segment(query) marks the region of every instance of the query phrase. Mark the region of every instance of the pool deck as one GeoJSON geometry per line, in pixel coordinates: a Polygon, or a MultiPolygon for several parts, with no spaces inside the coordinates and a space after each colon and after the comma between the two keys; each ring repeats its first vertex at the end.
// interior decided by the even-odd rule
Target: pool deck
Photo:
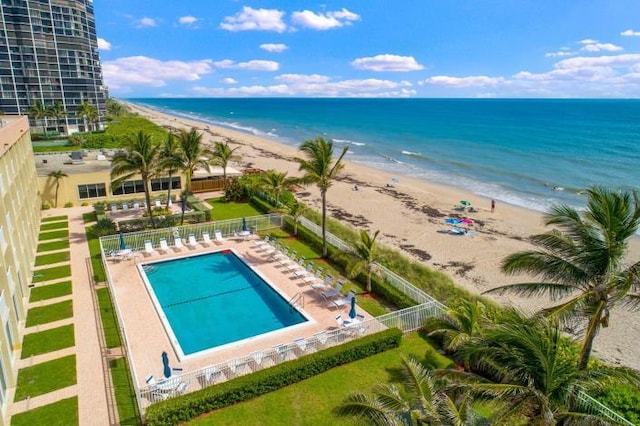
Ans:
{"type": "MultiPolygon", "coordinates": [[[[196,249],[187,247],[180,251],[171,250],[166,254],[145,255],[138,253],[131,260],[107,261],[118,313],[123,322],[132,362],[132,373],[138,386],[145,386],[145,377],[152,375],[157,379],[163,378],[163,364],[161,355],[164,350],[169,356],[169,363],[172,368],[181,368],[186,373],[235,358],[245,356],[256,350],[266,351],[275,345],[289,343],[300,337],[309,337],[320,331],[337,328],[336,316],[341,314],[346,319],[350,308],[348,304],[340,308],[332,307],[322,298],[320,290],[314,289],[277,262],[267,260],[266,253],[255,245],[255,239],[237,239],[227,238],[220,244],[214,243],[207,247],[200,245],[196,249]],[[302,310],[314,320],[296,326],[291,330],[283,330],[250,339],[199,355],[190,356],[180,361],[150,297],[136,264],[216,251],[232,249],[245,261],[290,299],[301,293],[305,296],[302,310]]],[[[372,317],[360,308],[357,313],[364,315],[366,320],[372,317]]]]}

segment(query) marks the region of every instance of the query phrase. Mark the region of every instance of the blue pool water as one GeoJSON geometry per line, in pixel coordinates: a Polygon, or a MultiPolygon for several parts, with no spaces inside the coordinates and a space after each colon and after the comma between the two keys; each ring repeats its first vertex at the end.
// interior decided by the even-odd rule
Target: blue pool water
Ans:
{"type": "Polygon", "coordinates": [[[176,339],[184,356],[305,322],[308,320],[284,299],[268,284],[230,250],[201,255],[146,264],[142,267],[159,306],[167,320],[165,326],[169,326],[176,339]]]}

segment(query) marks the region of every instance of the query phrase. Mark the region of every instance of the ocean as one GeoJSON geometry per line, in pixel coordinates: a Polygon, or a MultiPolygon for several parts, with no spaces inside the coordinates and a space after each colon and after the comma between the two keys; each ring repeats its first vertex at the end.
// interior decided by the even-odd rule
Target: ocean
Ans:
{"type": "Polygon", "coordinates": [[[552,204],[563,203],[578,207],[584,206],[583,190],[593,184],[623,189],[634,189],[640,187],[640,100],[502,99],[354,99],[274,98],[227,99],[215,98],[148,99],[128,99],[128,101],[203,122],[247,132],[296,147],[303,141],[320,135],[333,140],[338,148],[345,144],[349,145],[349,160],[393,173],[401,184],[404,175],[462,188],[482,196],[540,211],[546,211],[552,204]]]}

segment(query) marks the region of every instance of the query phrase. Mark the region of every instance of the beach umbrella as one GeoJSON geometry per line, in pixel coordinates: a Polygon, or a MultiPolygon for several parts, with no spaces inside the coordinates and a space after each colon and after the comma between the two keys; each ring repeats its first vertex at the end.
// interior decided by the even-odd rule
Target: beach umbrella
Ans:
{"type": "Polygon", "coordinates": [[[466,200],[461,200],[460,203],[461,205],[466,206],[470,206],[471,204],[472,203],[466,200]]]}
{"type": "Polygon", "coordinates": [[[391,180],[393,183],[398,183],[399,181],[400,180],[396,177],[392,177],[391,180]]]}
{"type": "Polygon", "coordinates": [[[168,355],[165,350],[162,353],[163,369],[164,367],[163,373],[166,379],[171,377],[171,369],[169,365],[169,362],[168,355]]]}
{"type": "Polygon", "coordinates": [[[459,222],[463,224],[471,225],[473,224],[473,220],[468,218],[464,218],[459,222]]]}
{"type": "Polygon", "coordinates": [[[348,315],[351,319],[355,319],[357,315],[355,307],[356,305],[356,299],[354,295],[351,299],[351,308],[348,315]]]}
{"type": "Polygon", "coordinates": [[[242,231],[246,232],[247,230],[246,218],[243,217],[242,220],[242,231]]]}
{"type": "Polygon", "coordinates": [[[120,250],[125,250],[126,248],[126,246],[122,232],[119,232],[119,238],[120,246],[120,250]]]}

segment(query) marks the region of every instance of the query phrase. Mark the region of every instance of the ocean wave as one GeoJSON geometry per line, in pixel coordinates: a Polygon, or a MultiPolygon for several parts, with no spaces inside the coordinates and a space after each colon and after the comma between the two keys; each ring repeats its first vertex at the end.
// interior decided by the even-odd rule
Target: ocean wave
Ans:
{"type": "Polygon", "coordinates": [[[403,150],[400,152],[405,155],[411,156],[415,156],[422,157],[422,154],[418,152],[415,152],[403,150]]]}
{"type": "Polygon", "coordinates": [[[366,144],[367,143],[348,140],[342,139],[332,138],[333,141],[337,143],[350,144],[350,145],[359,146],[365,146],[366,144]]]}

